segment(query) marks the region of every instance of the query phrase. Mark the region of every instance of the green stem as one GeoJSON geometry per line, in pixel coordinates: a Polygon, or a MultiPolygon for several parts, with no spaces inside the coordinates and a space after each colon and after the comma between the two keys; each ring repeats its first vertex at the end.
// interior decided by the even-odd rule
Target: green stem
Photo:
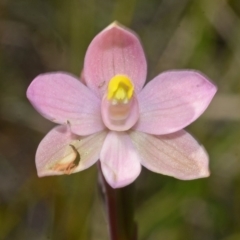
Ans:
{"type": "Polygon", "coordinates": [[[102,173],[101,168],[99,162],[99,169],[100,181],[102,189],[105,199],[106,207],[108,218],[110,240],[137,240],[137,230],[136,225],[134,221],[134,185],[132,184],[124,188],[116,189],[111,188],[106,181],[102,173]]]}

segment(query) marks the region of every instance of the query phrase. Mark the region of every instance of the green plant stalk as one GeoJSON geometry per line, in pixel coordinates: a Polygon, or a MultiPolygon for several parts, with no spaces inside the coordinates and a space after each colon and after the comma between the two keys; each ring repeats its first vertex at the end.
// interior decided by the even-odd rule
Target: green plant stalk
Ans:
{"type": "Polygon", "coordinates": [[[134,183],[126,187],[118,189],[114,189],[110,186],[109,186],[104,177],[101,170],[100,163],[98,166],[99,171],[99,175],[100,185],[102,189],[104,196],[106,207],[108,222],[110,240],[137,240],[137,227],[134,221],[134,183]]]}

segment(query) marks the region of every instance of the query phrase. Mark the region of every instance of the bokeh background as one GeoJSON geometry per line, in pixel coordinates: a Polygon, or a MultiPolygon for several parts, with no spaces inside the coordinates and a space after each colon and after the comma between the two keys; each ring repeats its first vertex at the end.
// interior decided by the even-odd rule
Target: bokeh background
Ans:
{"type": "Polygon", "coordinates": [[[40,140],[54,125],[38,114],[26,99],[25,92],[32,79],[40,73],[52,71],[67,71],[79,76],[82,68],[86,48],[94,36],[113,21],[116,20],[134,30],[140,37],[145,50],[148,63],[148,81],[160,72],[170,69],[196,69],[201,71],[216,83],[219,89],[217,95],[207,111],[186,129],[203,144],[209,153],[211,173],[210,178],[191,181],[181,181],[144,170],[136,182],[135,215],[139,230],[139,240],[240,240],[240,0],[234,0],[62,0],[0,0],[0,218],[0,240],[107,240],[107,225],[103,202],[98,190],[96,166],[80,173],[69,176],[37,178],[34,160],[35,151],[40,140]]]}

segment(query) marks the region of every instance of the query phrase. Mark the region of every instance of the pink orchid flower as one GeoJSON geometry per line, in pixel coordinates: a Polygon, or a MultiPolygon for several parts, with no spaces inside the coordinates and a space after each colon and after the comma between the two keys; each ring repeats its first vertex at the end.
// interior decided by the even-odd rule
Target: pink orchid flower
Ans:
{"type": "Polygon", "coordinates": [[[192,70],[168,71],[157,76],[143,88],[146,79],[147,67],[145,55],[138,37],[131,31],[114,22],[97,35],[93,40],[87,50],[84,65],[84,84],[77,78],[69,74],[60,72],[40,75],[33,80],[27,91],[27,97],[40,114],[51,121],[60,124],[51,130],[40,143],[36,155],[36,164],[39,177],[46,176],[76,173],[90,167],[100,159],[102,171],[107,182],[114,188],[123,187],[133,182],[141,172],[141,164],[152,171],[180,179],[187,180],[205,177],[209,176],[208,161],[208,155],[202,146],[190,135],[182,129],[194,121],[202,114],[209,104],[218,89],[200,73],[192,70]]]}

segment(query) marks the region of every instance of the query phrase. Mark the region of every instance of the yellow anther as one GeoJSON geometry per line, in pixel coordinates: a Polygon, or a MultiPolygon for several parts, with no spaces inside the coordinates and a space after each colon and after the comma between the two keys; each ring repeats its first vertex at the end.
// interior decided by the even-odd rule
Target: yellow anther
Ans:
{"type": "Polygon", "coordinates": [[[134,88],[134,87],[131,81],[127,76],[123,75],[115,75],[110,81],[108,87],[108,93],[107,97],[109,101],[110,99],[118,101],[123,101],[130,100],[133,94],[134,88]]]}

